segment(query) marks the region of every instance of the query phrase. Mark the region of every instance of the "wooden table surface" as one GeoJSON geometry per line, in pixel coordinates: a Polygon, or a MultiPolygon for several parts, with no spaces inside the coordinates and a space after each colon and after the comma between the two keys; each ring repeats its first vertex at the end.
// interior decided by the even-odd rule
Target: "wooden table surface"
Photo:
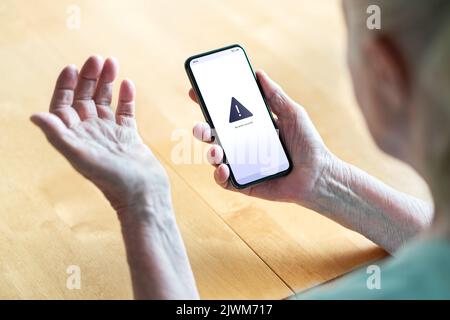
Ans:
{"type": "Polygon", "coordinates": [[[32,112],[47,109],[56,76],[63,66],[70,63],[80,64],[92,53],[117,56],[121,65],[120,78],[129,77],[136,83],[138,121],[142,135],[167,170],[171,180],[175,210],[202,298],[284,298],[345,273],[368,261],[382,257],[385,253],[365,238],[299,206],[258,200],[222,190],[213,183],[211,167],[204,163],[179,164],[173,151],[183,138],[192,152],[205,147],[190,139],[191,126],[202,119],[201,111],[187,98],[189,84],[183,68],[184,60],[190,55],[234,43],[240,43],[246,48],[254,66],[265,70],[296,100],[304,105],[331,150],[344,159],[359,166],[393,186],[421,197],[428,197],[423,183],[411,170],[377,151],[369,136],[354,100],[345,60],[345,29],[339,1],[290,0],[286,1],[253,0],[137,1],[45,1],[1,0],[0,5],[0,255],[0,298],[65,299],[112,299],[132,297],[129,274],[117,219],[100,192],[76,173],[62,157],[55,152],[28,118],[32,112]],[[81,290],[66,288],[67,268],[71,265],[79,266],[81,271],[81,290]],[[79,29],[75,20],[78,8],[80,15],[79,29]]]}

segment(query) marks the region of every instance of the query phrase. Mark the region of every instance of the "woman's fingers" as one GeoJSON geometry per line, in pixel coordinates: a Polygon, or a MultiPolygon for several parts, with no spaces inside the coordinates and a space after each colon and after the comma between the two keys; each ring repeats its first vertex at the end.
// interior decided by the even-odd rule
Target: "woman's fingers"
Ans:
{"type": "Polygon", "coordinates": [[[209,163],[216,166],[222,163],[224,155],[223,150],[220,145],[214,145],[208,150],[207,155],[207,159],[209,163]]]}
{"type": "Polygon", "coordinates": [[[202,142],[205,142],[210,143],[214,141],[214,136],[213,138],[212,130],[208,124],[204,122],[200,122],[202,123],[197,123],[193,128],[193,134],[195,138],[202,142]]]}
{"type": "MultiPolygon", "coordinates": [[[[217,184],[226,189],[231,190],[235,190],[229,183],[228,181],[230,173],[227,165],[222,163],[224,155],[223,150],[219,145],[212,145],[210,149],[208,150],[207,155],[208,162],[216,167],[214,174],[214,178],[217,184]]],[[[198,123],[193,127],[193,134],[195,138],[202,142],[210,143],[214,141],[212,130],[208,124],[204,122],[198,123]]],[[[198,103],[196,95],[192,87],[189,91],[189,96],[194,102],[198,103]]]]}
{"type": "Polygon", "coordinates": [[[64,123],[67,127],[71,127],[75,125],[81,121],[76,110],[72,108],[74,97],[74,91],[76,87],[77,83],[78,73],[76,67],[72,65],[69,65],[64,68],[59,75],[57,80],[51,101],[49,111],[54,114],[58,116],[64,123]]]}
{"type": "Polygon", "coordinates": [[[225,164],[221,164],[215,169],[214,174],[214,178],[216,183],[222,187],[228,189],[232,189],[229,185],[228,179],[230,174],[229,167],[225,164]]]}
{"type": "Polygon", "coordinates": [[[135,87],[132,81],[128,79],[122,81],[119,92],[119,98],[118,105],[116,111],[116,122],[121,125],[132,127],[136,127],[135,112],[135,98],[136,92],[135,87]]]}
{"type": "Polygon", "coordinates": [[[189,91],[189,97],[196,103],[198,103],[198,99],[193,89],[191,88],[189,91]]]}
{"type": "Polygon", "coordinates": [[[94,97],[95,102],[97,109],[98,116],[103,119],[114,120],[114,113],[111,108],[113,88],[113,83],[117,76],[118,72],[118,61],[114,58],[111,57],[106,59],[98,82],[94,97]]]}
{"type": "MultiPolygon", "coordinates": [[[[214,172],[214,176],[215,182],[219,185],[224,188],[233,191],[237,191],[234,187],[229,184],[229,178],[230,174],[229,167],[223,163],[224,154],[223,150],[220,146],[216,144],[211,146],[207,153],[208,162],[216,167],[214,172]]],[[[193,127],[193,134],[195,138],[202,142],[210,143],[214,141],[212,130],[208,124],[204,122],[198,123],[193,127]]],[[[197,98],[193,89],[189,89],[189,96],[194,102],[198,103],[197,98]]]]}
{"type": "Polygon", "coordinates": [[[116,114],[112,111],[111,104],[112,99],[113,85],[118,73],[118,61],[114,58],[109,58],[104,62],[100,56],[94,55],[87,59],[78,75],[75,65],[64,68],[58,78],[52,100],[50,106],[50,112],[58,116],[66,126],[70,128],[77,123],[92,117],[99,117],[103,119],[115,120],[118,124],[132,127],[136,127],[135,114],[135,85],[129,80],[124,80],[121,84],[116,114]]]}
{"type": "Polygon", "coordinates": [[[84,120],[88,118],[97,116],[97,109],[93,99],[96,89],[98,80],[101,74],[103,67],[103,59],[99,56],[95,55],[88,58],[81,69],[80,73],[79,73],[77,85],[75,89],[74,98],[74,107],[77,111],[81,120],[84,120]]]}

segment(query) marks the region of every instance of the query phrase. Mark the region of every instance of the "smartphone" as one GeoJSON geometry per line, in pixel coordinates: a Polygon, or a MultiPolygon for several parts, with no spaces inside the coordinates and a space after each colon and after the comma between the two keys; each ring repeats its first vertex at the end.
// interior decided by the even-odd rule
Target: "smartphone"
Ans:
{"type": "Polygon", "coordinates": [[[185,67],[189,79],[197,97],[205,119],[213,130],[214,138],[224,151],[224,162],[229,166],[231,183],[237,188],[242,189],[261,182],[288,174],[293,166],[285,146],[279,136],[275,122],[245,51],[241,46],[236,44],[193,56],[186,60],[185,67]]]}

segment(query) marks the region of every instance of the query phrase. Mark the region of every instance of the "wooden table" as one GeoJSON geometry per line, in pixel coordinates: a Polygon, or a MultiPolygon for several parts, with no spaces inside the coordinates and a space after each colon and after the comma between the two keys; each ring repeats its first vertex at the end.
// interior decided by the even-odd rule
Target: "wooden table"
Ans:
{"type": "MultiPolygon", "coordinates": [[[[200,0],[192,1],[45,1],[3,0],[0,4],[0,205],[0,298],[64,299],[132,298],[129,274],[117,219],[99,191],[75,172],[64,159],[53,150],[38,130],[27,120],[32,112],[47,109],[56,76],[63,66],[70,63],[80,65],[89,54],[115,55],[121,63],[120,77],[130,77],[137,85],[138,120],[141,133],[169,173],[176,212],[202,298],[283,298],[343,274],[363,263],[382,257],[384,252],[366,239],[306,209],[294,205],[263,201],[224,191],[213,183],[211,167],[206,164],[178,164],[172,154],[180,134],[190,138],[191,126],[202,119],[201,112],[188,98],[189,83],[183,69],[183,62],[189,55],[233,43],[240,43],[246,48],[254,66],[266,70],[295,99],[305,106],[329,147],[340,157],[357,165],[396,187],[422,197],[427,197],[423,182],[407,168],[378,152],[370,139],[354,100],[345,61],[345,29],[339,1],[200,0]],[[79,266],[81,271],[81,289],[68,290],[66,269],[71,265],[79,266]],[[81,17],[79,27],[76,20],[78,8],[81,17]]],[[[190,149],[206,147],[187,139],[190,149]]]]}

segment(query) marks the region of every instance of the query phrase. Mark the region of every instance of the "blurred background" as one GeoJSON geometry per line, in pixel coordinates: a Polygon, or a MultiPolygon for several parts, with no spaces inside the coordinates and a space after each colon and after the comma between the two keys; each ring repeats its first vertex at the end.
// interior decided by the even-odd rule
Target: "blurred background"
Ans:
{"type": "Polygon", "coordinates": [[[168,171],[171,181],[175,208],[202,298],[283,298],[338,276],[364,263],[382,257],[386,254],[369,241],[303,208],[248,198],[221,190],[213,181],[211,168],[205,164],[180,164],[173,161],[172,153],[181,133],[193,150],[204,147],[190,139],[192,125],[203,120],[200,110],[188,97],[189,82],[182,65],[188,56],[238,42],[245,48],[254,67],[265,70],[294,99],[305,107],[330,149],[340,157],[360,167],[398,189],[426,199],[429,195],[421,180],[408,168],[378,152],[370,138],[353,96],[345,59],[346,36],[340,0],[267,0],[113,1],[99,0],[49,1],[1,0],[0,6],[0,298],[71,299],[131,298],[131,287],[118,223],[114,213],[98,191],[75,172],[65,160],[53,150],[29,118],[32,113],[47,109],[55,81],[60,69],[69,63],[80,65],[92,53],[116,57],[120,64],[119,79],[131,78],[137,86],[137,116],[141,134],[168,171]],[[66,283],[73,265],[78,266],[81,273],[81,289],[70,289],[66,283]]]}

